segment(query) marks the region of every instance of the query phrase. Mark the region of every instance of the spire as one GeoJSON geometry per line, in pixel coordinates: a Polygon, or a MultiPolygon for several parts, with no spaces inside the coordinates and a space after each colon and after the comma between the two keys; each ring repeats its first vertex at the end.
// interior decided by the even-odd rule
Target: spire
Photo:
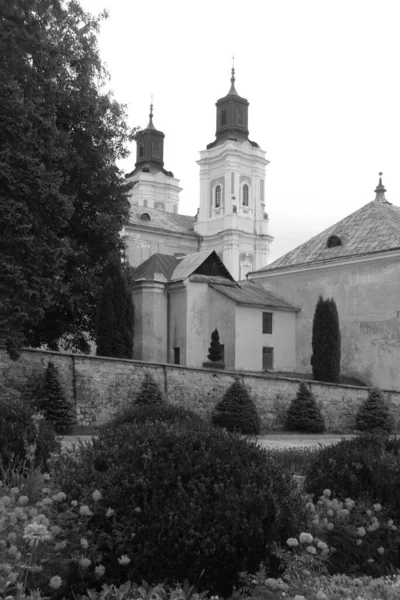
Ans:
{"type": "Polygon", "coordinates": [[[153,122],[153,95],[151,95],[151,100],[149,118],[149,122],[146,128],[147,129],[151,129],[155,130],[155,128],[153,122]]]}
{"type": "Polygon", "coordinates": [[[234,56],[232,56],[232,60],[231,79],[231,85],[228,95],[234,95],[238,96],[238,94],[235,88],[235,75],[234,60],[234,56]]]}
{"type": "Polygon", "coordinates": [[[385,194],[386,190],[382,183],[382,172],[380,172],[379,175],[379,183],[375,190],[374,190],[376,194],[375,201],[378,202],[384,203],[388,203],[387,199],[385,198],[385,194]]]}

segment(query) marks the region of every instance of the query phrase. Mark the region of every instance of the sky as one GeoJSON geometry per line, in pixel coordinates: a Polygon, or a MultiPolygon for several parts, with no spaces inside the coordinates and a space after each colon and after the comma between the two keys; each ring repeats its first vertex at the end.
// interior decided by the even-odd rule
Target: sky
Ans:
{"type": "MultiPolygon", "coordinates": [[[[154,126],[165,133],[163,165],[181,181],[180,214],[195,215],[199,204],[199,152],[215,139],[216,101],[228,93],[233,55],[235,56],[236,86],[238,93],[249,100],[249,137],[267,152],[266,209],[269,215],[269,232],[274,238],[270,253],[270,262],[374,199],[380,170],[387,190],[386,199],[400,206],[400,34],[400,2],[393,0],[227,0],[79,0],[84,9],[95,14],[106,8],[110,17],[103,23],[99,39],[100,54],[111,76],[111,87],[117,100],[127,105],[129,124],[143,128],[147,125],[151,94],[154,106],[154,126]]],[[[135,148],[132,143],[132,155],[118,165],[126,172],[134,170],[135,148]]]]}

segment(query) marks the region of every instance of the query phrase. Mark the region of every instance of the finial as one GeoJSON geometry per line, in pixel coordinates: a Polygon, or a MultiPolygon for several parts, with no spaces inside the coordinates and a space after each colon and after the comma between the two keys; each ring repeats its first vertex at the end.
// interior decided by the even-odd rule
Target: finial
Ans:
{"type": "Polygon", "coordinates": [[[151,100],[149,118],[149,123],[146,129],[155,129],[152,119],[153,119],[153,94],[151,94],[151,100]]]}
{"type": "Polygon", "coordinates": [[[235,73],[234,60],[235,58],[233,54],[232,59],[231,79],[231,87],[228,93],[228,95],[235,94],[233,95],[238,95],[236,90],[235,87],[235,73]]]}
{"type": "Polygon", "coordinates": [[[379,183],[375,190],[374,190],[376,194],[375,201],[383,203],[388,203],[388,202],[385,197],[385,194],[386,190],[382,182],[382,177],[383,173],[379,171],[379,183]]]}

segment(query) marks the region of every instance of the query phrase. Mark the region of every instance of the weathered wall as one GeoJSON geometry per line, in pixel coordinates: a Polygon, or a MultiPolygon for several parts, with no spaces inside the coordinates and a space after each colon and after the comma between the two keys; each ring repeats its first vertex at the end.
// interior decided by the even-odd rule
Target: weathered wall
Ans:
{"type": "Polygon", "coordinates": [[[290,372],[295,371],[296,313],[292,312],[241,306],[237,306],[236,315],[236,362],[235,366],[236,370],[262,371],[262,346],[274,348],[274,370],[290,372]],[[263,312],[272,312],[272,334],[263,334],[263,312]]]}
{"type": "MultiPolygon", "coordinates": [[[[179,232],[171,232],[160,230],[141,230],[128,225],[126,228],[126,253],[128,261],[131,266],[136,267],[146,260],[155,253],[160,253],[172,255],[176,253],[188,254],[192,254],[199,251],[199,242],[198,238],[192,235],[186,235],[179,232]]],[[[143,213],[147,209],[143,206],[143,213]]]]}
{"type": "Polygon", "coordinates": [[[384,259],[373,258],[360,262],[354,262],[336,266],[328,265],[322,268],[311,267],[287,273],[283,271],[257,277],[258,282],[279,294],[289,301],[301,307],[301,311],[297,315],[296,345],[297,369],[300,372],[310,372],[312,325],[315,308],[319,295],[335,298],[338,309],[342,341],[342,374],[356,377],[368,385],[375,385],[389,389],[400,389],[400,264],[397,259],[391,259],[388,254],[384,259]]]}
{"type": "Polygon", "coordinates": [[[135,321],[134,358],[155,362],[166,362],[167,358],[167,296],[164,284],[143,282],[134,288],[133,297],[133,301],[135,308],[135,321]]]}
{"type": "MultiPolygon", "coordinates": [[[[283,429],[286,408],[298,390],[298,381],[285,378],[268,378],[264,376],[245,373],[219,372],[170,365],[152,364],[142,362],[29,350],[23,351],[19,360],[15,362],[10,360],[4,349],[0,349],[0,394],[22,392],[35,375],[43,373],[49,360],[57,366],[67,399],[76,406],[78,424],[88,425],[106,422],[123,402],[135,400],[146,373],[150,373],[170,402],[188,407],[209,418],[216,404],[238,374],[248,388],[261,417],[263,431],[283,429]]],[[[354,419],[357,408],[367,396],[368,390],[363,388],[309,382],[321,408],[329,432],[345,432],[354,429],[354,419]]],[[[400,429],[400,392],[385,392],[394,419],[396,428],[400,429]]]]}

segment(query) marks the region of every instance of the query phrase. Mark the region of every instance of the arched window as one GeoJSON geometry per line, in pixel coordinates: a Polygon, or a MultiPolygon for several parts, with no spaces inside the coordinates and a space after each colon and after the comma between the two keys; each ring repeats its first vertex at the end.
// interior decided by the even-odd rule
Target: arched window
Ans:
{"type": "Polygon", "coordinates": [[[244,184],[243,188],[242,189],[242,202],[243,206],[249,206],[249,189],[247,184],[244,184]]]}
{"type": "Polygon", "coordinates": [[[218,208],[221,206],[221,186],[219,185],[218,184],[215,190],[215,207],[218,208]]]}
{"type": "Polygon", "coordinates": [[[330,248],[342,245],[341,239],[338,236],[334,235],[333,235],[328,238],[326,246],[328,247],[326,248],[330,248]]]}
{"type": "Polygon", "coordinates": [[[164,203],[160,202],[155,202],[154,207],[155,208],[161,210],[165,210],[165,206],[164,203]]]}

